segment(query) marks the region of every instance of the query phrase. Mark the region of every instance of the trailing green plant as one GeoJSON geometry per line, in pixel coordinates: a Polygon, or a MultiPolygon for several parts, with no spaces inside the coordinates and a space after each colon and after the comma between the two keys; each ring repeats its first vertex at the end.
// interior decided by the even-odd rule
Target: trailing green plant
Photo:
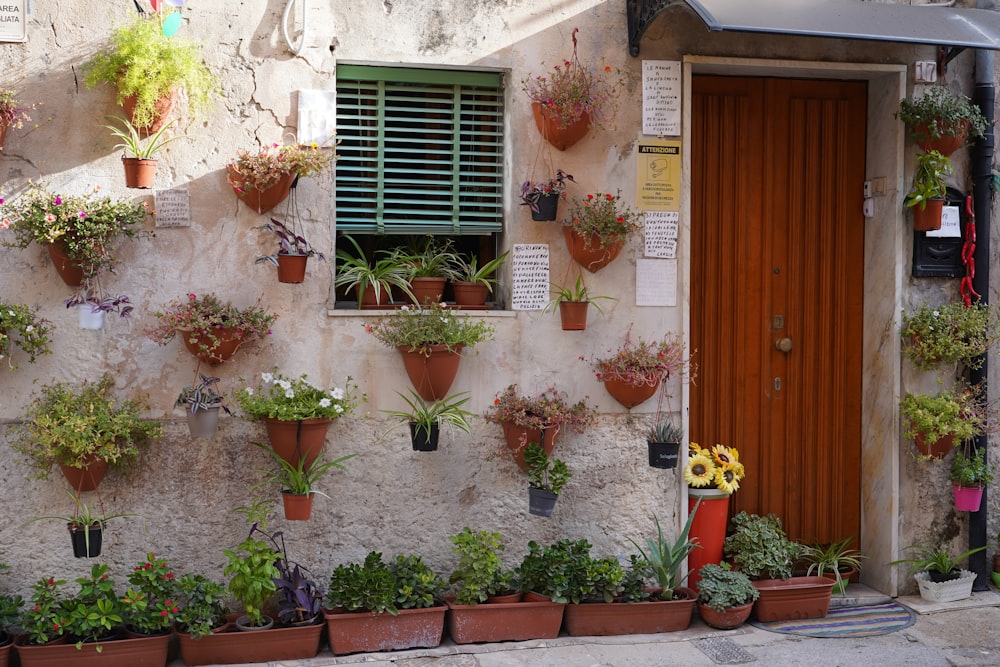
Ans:
{"type": "Polygon", "coordinates": [[[946,86],[939,85],[928,88],[926,93],[919,97],[902,100],[895,117],[907,124],[914,140],[921,141],[939,138],[943,136],[957,136],[968,131],[968,136],[974,138],[983,136],[988,128],[988,124],[979,107],[963,94],[950,91],[946,86]]]}
{"type": "Polygon", "coordinates": [[[533,540],[528,543],[529,550],[516,570],[516,576],[523,592],[532,592],[549,597],[552,601],[564,604],[569,602],[569,597],[572,592],[572,573],[582,562],[590,558],[589,553],[592,545],[585,539],[574,541],[564,539],[543,547],[533,540]]]}
{"type": "Polygon", "coordinates": [[[574,286],[569,288],[563,287],[553,284],[549,292],[555,296],[547,305],[543,312],[556,312],[560,304],[565,302],[576,303],[590,303],[603,317],[604,313],[597,302],[600,300],[606,300],[617,301],[616,298],[608,296],[591,294],[588,287],[583,282],[582,274],[577,278],[574,286]]]}
{"type": "Polygon", "coordinates": [[[990,305],[977,301],[968,306],[959,301],[941,306],[922,306],[911,314],[904,315],[901,335],[904,343],[903,354],[920,370],[930,370],[944,363],[961,363],[976,370],[982,366],[984,354],[1000,335],[1000,322],[990,305]]]}
{"type": "Polygon", "coordinates": [[[102,82],[118,87],[117,101],[120,106],[126,97],[134,96],[136,100],[132,122],[139,127],[150,126],[154,120],[156,103],[177,88],[185,88],[190,110],[195,115],[210,106],[210,99],[217,89],[216,79],[205,64],[201,54],[201,47],[195,43],[175,36],[163,35],[161,12],[152,15],[140,14],[129,23],[114,29],[109,45],[84,65],[87,86],[92,87],[102,82]]]}
{"type": "Polygon", "coordinates": [[[57,464],[78,468],[85,468],[94,456],[114,466],[122,467],[133,462],[138,456],[140,446],[161,435],[162,427],[159,422],[145,420],[139,415],[149,407],[138,399],[119,400],[112,394],[113,378],[106,372],[95,382],[60,382],[44,385],[26,405],[22,422],[15,430],[14,448],[25,460],[35,478],[47,479],[52,465],[57,464]]]}
{"type": "Polygon", "coordinates": [[[354,255],[344,249],[338,249],[335,254],[337,262],[336,273],[334,281],[335,286],[349,291],[356,288],[359,310],[362,306],[363,295],[370,286],[378,304],[387,305],[390,301],[392,288],[402,291],[411,301],[415,301],[410,285],[407,267],[407,256],[401,249],[383,250],[375,250],[371,261],[353,237],[347,235],[343,236],[355,249],[354,255]]]}
{"type": "Polygon", "coordinates": [[[514,588],[515,582],[514,572],[505,569],[500,555],[505,549],[502,535],[498,532],[483,530],[473,531],[467,526],[459,533],[448,537],[453,544],[451,551],[459,557],[459,561],[449,578],[449,583],[455,585],[455,603],[462,605],[473,605],[486,602],[489,596],[501,594],[514,588]]]}
{"type": "Polygon", "coordinates": [[[941,574],[948,574],[959,569],[959,564],[970,556],[986,549],[986,546],[975,548],[953,557],[948,549],[942,546],[933,546],[919,544],[906,547],[902,550],[913,555],[909,557],[892,561],[889,565],[909,564],[907,575],[911,576],[918,572],[937,572],[941,574]]]}
{"type": "Polygon", "coordinates": [[[501,423],[508,423],[534,430],[564,426],[577,433],[583,433],[588,428],[597,423],[597,410],[586,403],[586,398],[573,404],[569,403],[566,393],[551,386],[536,395],[518,395],[516,384],[510,384],[498,395],[484,415],[485,420],[501,423]]]}
{"type": "Polygon", "coordinates": [[[15,346],[27,355],[29,363],[33,363],[42,355],[51,354],[50,342],[54,327],[50,321],[38,315],[36,311],[25,304],[0,302],[0,361],[6,360],[9,369],[16,370],[18,366],[14,362],[12,351],[15,346]]]}
{"type": "Polygon", "coordinates": [[[910,191],[904,198],[904,206],[909,207],[919,206],[921,211],[925,210],[928,200],[945,198],[947,193],[945,178],[953,172],[949,158],[935,150],[923,153],[917,154],[912,187],[910,191]]]}
{"type": "Polygon", "coordinates": [[[144,144],[139,130],[126,118],[111,116],[105,116],[117,125],[105,125],[120,142],[114,146],[115,149],[122,148],[126,157],[132,157],[147,160],[156,160],[155,155],[167,145],[172,142],[186,137],[182,135],[167,137],[163,135],[177,120],[171,120],[163,125],[160,129],[150,135],[144,144]]]}
{"type": "Polygon", "coordinates": [[[497,281],[494,275],[509,255],[509,251],[506,251],[481,267],[477,266],[479,260],[477,254],[472,254],[467,257],[465,255],[456,253],[446,268],[446,273],[449,280],[453,282],[465,282],[485,285],[491,294],[497,281]]]}
{"type": "Polygon", "coordinates": [[[211,630],[224,624],[227,610],[224,599],[225,585],[212,581],[200,574],[189,573],[182,576],[179,580],[180,597],[181,601],[180,609],[176,616],[178,627],[181,631],[189,633],[195,640],[211,634],[211,630]]]}
{"type": "Polygon", "coordinates": [[[646,538],[646,549],[630,538],[628,539],[638,551],[642,559],[655,579],[661,591],[658,596],[665,601],[673,600],[675,590],[682,586],[691,572],[683,572],[683,564],[693,550],[700,545],[688,539],[693,519],[701,503],[701,498],[690,512],[684,526],[676,540],[672,542],[666,538],[655,514],[653,516],[657,531],[656,539],[646,538]]]}
{"type": "Polygon", "coordinates": [[[972,451],[970,455],[966,455],[966,447],[957,447],[952,464],[949,479],[955,484],[967,487],[984,487],[993,481],[996,471],[996,466],[989,464],[985,461],[985,450],[979,449],[972,451]]]}
{"type": "Polygon", "coordinates": [[[679,443],[683,442],[684,436],[683,428],[674,424],[672,420],[668,418],[657,418],[650,427],[647,437],[648,442],[667,443],[679,443]]]}
{"type": "Polygon", "coordinates": [[[365,325],[366,330],[386,346],[414,351],[429,355],[431,351],[431,346],[442,345],[453,351],[458,351],[464,346],[470,347],[493,338],[495,328],[483,320],[466,315],[457,315],[456,311],[441,303],[428,303],[421,306],[404,306],[390,314],[382,317],[374,324],[365,325]]]}
{"type": "Polygon", "coordinates": [[[409,410],[381,410],[388,415],[397,418],[403,423],[414,425],[416,433],[424,432],[429,438],[433,425],[437,424],[441,426],[450,425],[466,433],[471,433],[472,427],[468,420],[474,414],[461,408],[472,398],[467,391],[447,396],[439,400],[428,403],[421,396],[411,389],[408,396],[395,392],[409,405],[409,410]]]}
{"type": "Polygon", "coordinates": [[[564,461],[557,459],[551,459],[541,446],[535,442],[527,443],[524,453],[524,458],[527,468],[530,487],[548,491],[558,495],[572,476],[564,461]]]}
{"type": "Polygon", "coordinates": [[[759,590],[752,584],[750,579],[747,575],[740,571],[733,570],[727,562],[719,564],[710,563],[703,566],[699,572],[700,576],[698,583],[698,601],[721,613],[727,609],[755,602],[759,596],[759,590]]]}
{"type": "Polygon", "coordinates": [[[434,606],[446,587],[444,580],[436,575],[417,555],[400,555],[388,563],[383,562],[381,553],[371,551],[362,563],[339,564],[331,576],[326,599],[328,607],[341,608],[348,612],[363,611],[396,615],[400,609],[424,608],[434,606]]]}
{"type": "Polygon", "coordinates": [[[731,530],[724,543],[724,553],[731,558],[734,566],[751,578],[787,579],[792,576],[792,566],[801,553],[801,545],[788,539],[782,525],[780,518],[773,514],[762,516],[742,511],[730,520],[731,530]]]}
{"type": "Polygon", "coordinates": [[[323,461],[321,456],[317,458],[308,466],[306,457],[300,457],[296,464],[289,463],[279,455],[268,445],[256,443],[252,443],[269,454],[279,465],[279,469],[268,473],[266,483],[272,483],[278,486],[283,492],[295,495],[308,495],[314,493],[328,497],[325,493],[315,488],[316,482],[333,469],[344,471],[348,469],[342,464],[358,454],[352,454],[346,455],[332,461],[323,461]]]}
{"type": "Polygon", "coordinates": [[[256,387],[246,386],[236,391],[235,396],[242,410],[250,417],[256,419],[268,418],[289,421],[317,418],[335,419],[352,412],[359,403],[366,400],[365,394],[357,395],[357,387],[351,377],[347,377],[343,387],[334,386],[328,389],[323,389],[312,384],[305,373],[296,378],[288,378],[273,368],[273,372],[262,372],[256,387]]]}
{"type": "Polygon", "coordinates": [[[960,388],[956,390],[944,390],[932,395],[906,393],[900,403],[901,413],[904,422],[903,437],[909,439],[914,439],[920,434],[928,444],[935,442],[949,435],[954,435],[956,445],[985,432],[986,425],[984,417],[977,407],[976,392],[970,389],[960,388]]]}
{"type": "Polygon", "coordinates": [[[852,569],[861,571],[861,560],[868,556],[857,550],[850,547],[854,539],[853,536],[827,544],[804,544],[801,549],[800,558],[803,562],[808,563],[807,575],[815,574],[821,576],[832,574],[836,581],[834,590],[844,595],[846,594],[845,583],[840,575],[844,572],[852,569]]]}

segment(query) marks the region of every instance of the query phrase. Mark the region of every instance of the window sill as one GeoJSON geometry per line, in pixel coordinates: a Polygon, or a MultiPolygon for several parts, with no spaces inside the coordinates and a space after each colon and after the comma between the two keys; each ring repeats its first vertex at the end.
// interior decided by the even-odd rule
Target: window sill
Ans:
{"type": "MultiPolygon", "coordinates": [[[[398,312],[398,309],[365,309],[359,310],[355,308],[347,309],[331,309],[327,308],[327,317],[337,318],[379,317],[389,315],[398,312]]],[[[463,315],[467,315],[473,318],[512,318],[516,316],[517,311],[507,310],[471,310],[456,311],[463,315]]]]}

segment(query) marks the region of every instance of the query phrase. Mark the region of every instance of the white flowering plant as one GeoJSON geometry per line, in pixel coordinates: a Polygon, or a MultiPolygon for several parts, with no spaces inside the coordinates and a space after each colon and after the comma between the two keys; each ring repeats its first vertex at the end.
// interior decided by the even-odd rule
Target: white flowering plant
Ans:
{"type": "Polygon", "coordinates": [[[333,387],[329,389],[322,389],[310,383],[305,373],[298,378],[289,378],[277,372],[263,372],[256,387],[246,386],[236,392],[235,396],[241,408],[246,415],[256,419],[268,418],[291,421],[314,418],[336,418],[351,413],[358,403],[367,399],[364,395],[357,396],[357,387],[348,376],[343,387],[333,387]]]}

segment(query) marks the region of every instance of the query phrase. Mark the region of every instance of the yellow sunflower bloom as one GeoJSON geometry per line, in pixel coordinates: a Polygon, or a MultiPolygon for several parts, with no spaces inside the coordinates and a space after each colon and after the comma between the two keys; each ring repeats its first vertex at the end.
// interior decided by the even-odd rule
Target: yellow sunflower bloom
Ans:
{"type": "Polygon", "coordinates": [[[720,489],[731,495],[739,488],[739,479],[733,466],[729,464],[725,464],[716,468],[714,476],[715,485],[720,489]]]}
{"type": "Polygon", "coordinates": [[[703,454],[699,453],[690,457],[684,472],[684,479],[690,486],[698,488],[710,486],[716,474],[716,467],[711,458],[703,454]]]}
{"type": "Polygon", "coordinates": [[[734,455],[734,450],[720,444],[716,444],[711,451],[712,456],[715,462],[719,465],[723,465],[735,463],[738,459],[734,455]]]}
{"type": "Polygon", "coordinates": [[[737,461],[731,464],[731,468],[735,474],[737,480],[741,480],[745,475],[745,470],[744,465],[740,462],[737,461]]]}
{"type": "Polygon", "coordinates": [[[706,452],[702,449],[698,443],[694,442],[689,442],[689,455],[705,454],[706,452]]]}

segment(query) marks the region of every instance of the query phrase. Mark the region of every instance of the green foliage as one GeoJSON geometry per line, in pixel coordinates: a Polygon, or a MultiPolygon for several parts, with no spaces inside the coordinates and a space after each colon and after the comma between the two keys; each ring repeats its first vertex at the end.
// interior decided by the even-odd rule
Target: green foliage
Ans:
{"type": "Polygon", "coordinates": [[[17,347],[28,356],[29,363],[34,363],[39,356],[51,354],[50,344],[53,327],[51,322],[41,317],[27,305],[15,303],[6,303],[0,299],[0,361],[6,359],[8,367],[13,371],[17,369],[12,354],[13,346],[17,347]]]}
{"type": "Polygon", "coordinates": [[[139,14],[131,23],[117,28],[112,34],[109,47],[97,54],[85,64],[86,84],[91,87],[101,82],[116,86],[118,90],[118,104],[122,104],[124,98],[133,95],[137,98],[133,121],[139,127],[149,126],[154,119],[155,105],[160,98],[169,96],[172,89],[182,87],[186,90],[190,110],[196,113],[209,107],[211,95],[216,92],[216,80],[203,61],[199,45],[176,36],[167,37],[162,34],[160,15],[156,13],[151,19],[139,14]]]}
{"type": "Polygon", "coordinates": [[[702,567],[698,584],[698,600],[719,612],[756,601],[759,596],[759,592],[747,575],[742,572],[732,570],[727,562],[720,565],[709,563],[702,567]]]}
{"type": "Polygon", "coordinates": [[[423,431],[429,435],[434,424],[453,426],[466,433],[471,433],[472,427],[468,420],[474,414],[461,408],[472,398],[467,392],[451,395],[430,403],[425,402],[422,397],[411,389],[409,397],[396,392],[409,406],[409,410],[381,410],[386,414],[400,419],[402,423],[416,424],[416,432],[423,431]]]}
{"type": "Polygon", "coordinates": [[[814,544],[802,545],[801,560],[809,564],[807,570],[807,575],[815,574],[821,577],[832,572],[836,581],[835,590],[845,595],[844,583],[841,577],[841,573],[853,569],[861,571],[861,560],[867,557],[859,551],[851,548],[850,546],[854,539],[852,535],[839,541],[828,544],[814,544]]]}
{"type": "Polygon", "coordinates": [[[988,128],[987,122],[978,106],[962,93],[954,93],[944,86],[931,86],[922,97],[902,100],[895,116],[909,126],[912,139],[919,141],[938,138],[942,136],[956,136],[965,130],[965,125],[968,124],[970,137],[982,137],[988,128]],[[920,125],[926,126],[926,134],[922,134],[917,130],[920,125]]]}
{"type": "Polygon", "coordinates": [[[665,443],[682,443],[684,438],[683,428],[675,425],[671,419],[667,418],[658,418],[650,428],[647,438],[650,442],[665,443]]]}
{"type": "Polygon", "coordinates": [[[417,239],[411,239],[409,251],[404,251],[409,278],[424,277],[448,277],[450,267],[458,261],[458,255],[452,251],[451,238],[441,242],[438,237],[429,234],[417,239]]]}
{"type": "Polygon", "coordinates": [[[276,592],[275,578],[281,576],[274,564],[281,554],[267,541],[254,538],[252,529],[247,538],[237,546],[236,550],[223,550],[228,561],[223,573],[229,577],[228,590],[237,600],[243,604],[245,613],[252,626],[260,626],[264,624],[263,606],[276,592]]]}
{"type": "Polygon", "coordinates": [[[543,312],[556,312],[560,304],[564,302],[585,302],[594,306],[603,316],[605,314],[596,301],[603,299],[617,301],[616,298],[608,296],[591,294],[589,290],[583,282],[583,278],[581,274],[577,278],[574,286],[570,288],[563,287],[553,284],[550,291],[554,296],[553,300],[549,302],[543,312]]]}
{"type": "Polygon", "coordinates": [[[528,470],[529,486],[559,494],[572,476],[564,462],[557,459],[551,459],[538,443],[532,442],[527,444],[524,454],[524,459],[528,470]]]}
{"type": "Polygon", "coordinates": [[[985,550],[986,546],[975,548],[953,557],[948,549],[941,546],[911,545],[902,550],[911,553],[910,557],[893,561],[889,565],[909,564],[908,577],[918,572],[931,571],[947,574],[958,569],[959,563],[975,553],[985,550]]]}
{"type": "Polygon", "coordinates": [[[480,267],[478,265],[478,257],[475,253],[467,257],[461,254],[455,254],[446,268],[446,276],[453,282],[467,282],[486,285],[491,293],[497,281],[494,275],[509,255],[509,250],[480,267]]]}
{"type": "Polygon", "coordinates": [[[135,399],[119,401],[112,395],[113,379],[107,372],[96,382],[84,381],[80,383],[60,382],[44,385],[27,405],[13,448],[23,456],[37,478],[47,479],[51,466],[56,463],[78,468],[85,467],[92,456],[101,459],[114,466],[123,466],[135,460],[142,444],[161,435],[161,423],[140,419],[140,412],[149,408],[135,399]]]}
{"type": "Polygon", "coordinates": [[[158,558],[152,553],[147,553],[145,560],[139,562],[128,576],[129,587],[126,593],[121,599],[125,624],[143,633],[160,633],[169,631],[180,610],[178,597],[181,591],[177,580],[166,559],[158,558]]]}
{"type": "Polygon", "coordinates": [[[1000,322],[989,305],[977,301],[970,306],[957,302],[941,306],[923,306],[911,314],[904,315],[901,335],[904,343],[903,354],[920,370],[930,370],[944,363],[960,362],[971,368],[978,369],[982,364],[982,356],[995,341],[1000,333],[1000,322]]]}
{"type": "Polygon", "coordinates": [[[358,454],[350,454],[331,461],[323,461],[321,457],[316,458],[311,465],[307,465],[305,457],[299,457],[298,464],[292,464],[281,457],[268,445],[260,443],[253,443],[272,457],[279,465],[279,469],[268,474],[267,481],[276,484],[284,492],[296,495],[307,495],[311,493],[316,493],[326,496],[326,494],[315,489],[316,482],[332,469],[347,470],[343,463],[358,454]]]}
{"type": "Polygon", "coordinates": [[[700,498],[695,507],[689,514],[685,525],[675,541],[671,542],[665,537],[657,517],[653,516],[657,531],[656,539],[646,538],[646,549],[630,538],[629,540],[639,552],[643,561],[656,580],[658,585],[662,590],[659,597],[664,600],[672,600],[675,589],[681,586],[690,573],[682,573],[683,562],[698,545],[688,539],[693,519],[701,503],[700,498]]]}
{"type": "Polygon", "coordinates": [[[789,540],[782,526],[781,520],[775,515],[760,516],[743,511],[731,518],[731,533],[724,541],[724,553],[731,557],[734,565],[751,578],[765,578],[786,579],[792,576],[792,565],[801,553],[801,545],[789,540]]]}
{"type": "Polygon", "coordinates": [[[161,128],[147,138],[145,145],[139,131],[128,119],[120,117],[106,116],[110,120],[117,124],[104,126],[117,138],[122,141],[113,148],[121,148],[125,153],[126,157],[131,157],[149,160],[155,160],[155,155],[171,142],[184,138],[184,134],[166,138],[163,133],[178,121],[172,120],[164,124],[161,128]]]}
{"type": "Polygon", "coordinates": [[[570,596],[579,591],[579,584],[574,584],[574,573],[578,571],[582,564],[589,561],[591,545],[586,539],[575,541],[564,539],[543,548],[533,540],[528,543],[529,550],[516,570],[516,575],[522,590],[546,596],[558,603],[566,603],[570,601],[570,596]]]}
{"type": "Polygon", "coordinates": [[[953,173],[949,157],[933,150],[925,153],[919,153],[916,157],[916,164],[912,188],[904,199],[904,205],[908,207],[919,206],[921,211],[925,210],[928,199],[942,199],[946,197],[946,177],[953,173]]]}
{"type": "Polygon", "coordinates": [[[122,605],[114,588],[115,582],[108,577],[107,572],[109,568],[106,564],[94,563],[92,567],[90,576],[76,579],[81,588],[76,596],[67,600],[63,604],[68,622],[64,632],[75,638],[79,649],[85,641],[92,642],[112,635],[116,627],[122,623],[122,605]]]}
{"type": "Polygon", "coordinates": [[[502,593],[514,587],[513,574],[505,569],[499,554],[505,547],[501,533],[482,530],[473,532],[467,525],[461,533],[450,536],[449,540],[453,543],[452,552],[459,556],[459,563],[448,579],[450,584],[459,584],[455,590],[455,603],[462,605],[473,605],[486,602],[489,596],[502,593]]]}
{"type": "Polygon", "coordinates": [[[957,391],[943,390],[934,395],[906,393],[900,404],[901,412],[904,422],[903,437],[912,440],[920,433],[929,444],[953,433],[956,443],[965,441],[985,432],[985,420],[977,409],[974,391],[961,389],[957,391]]]}
{"type": "Polygon", "coordinates": [[[357,288],[358,309],[362,307],[362,298],[366,289],[371,285],[377,302],[381,304],[387,304],[391,301],[390,292],[394,287],[405,293],[411,300],[415,300],[410,287],[407,265],[407,256],[401,250],[375,250],[374,260],[369,260],[356,240],[349,236],[343,236],[354,248],[356,252],[352,254],[342,249],[336,251],[337,266],[334,285],[348,291],[357,288]]]}
{"type": "Polygon", "coordinates": [[[10,633],[12,628],[18,622],[24,603],[22,596],[18,595],[5,595],[0,595],[0,633],[10,633]]]}
{"type": "Polygon", "coordinates": [[[255,419],[269,418],[290,421],[314,418],[326,418],[335,419],[346,414],[350,414],[359,402],[365,400],[364,395],[357,397],[357,387],[348,376],[343,387],[319,388],[308,381],[308,377],[305,373],[296,378],[286,377],[276,371],[262,373],[256,388],[247,386],[234,393],[243,411],[249,416],[255,419]]]}
{"type": "Polygon", "coordinates": [[[951,481],[961,486],[984,486],[992,482],[997,468],[985,461],[985,451],[978,449],[967,456],[963,448],[957,448],[949,477],[951,481]]]}
{"type": "Polygon", "coordinates": [[[646,579],[650,573],[648,565],[642,557],[636,554],[629,554],[630,565],[624,569],[624,577],[621,582],[621,591],[620,596],[623,602],[635,602],[646,601],[651,597],[646,588],[646,579]]]}
{"type": "Polygon", "coordinates": [[[68,621],[67,615],[63,608],[63,599],[60,589],[67,582],[51,577],[41,579],[31,586],[32,592],[28,604],[23,607],[17,625],[25,632],[28,644],[44,644],[65,634],[68,621]]]}
{"type": "Polygon", "coordinates": [[[397,615],[400,609],[424,608],[433,606],[447,584],[416,556],[398,556],[388,564],[383,561],[380,553],[372,551],[367,555],[363,564],[352,563],[338,565],[331,576],[327,594],[328,607],[341,608],[348,612],[365,610],[374,613],[386,613],[397,615]]]}
{"type": "Polygon", "coordinates": [[[180,609],[176,617],[180,629],[190,634],[195,639],[208,635],[212,629],[221,626],[225,620],[226,608],[223,598],[226,589],[222,584],[214,582],[199,574],[189,573],[182,576],[179,581],[181,600],[180,609]]]}
{"type": "Polygon", "coordinates": [[[431,346],[442,345],[453,351],[459,351],[462,346],[472,346],[492,339],[495,328],[483,320],[466,315],[458,316],[455,311],[442,304],[429,303],[422,306],[404,306],[390,314],[382,317],[373,325],[366,325],[366,329],[387,347],[399,347],[429,355],[431,346]]]}
{"type": "Polygon", "coordinates": [[[615,194],[597,192],[572,201],[569,216],[562,224],[569,227],[586,240],[586,248],[593,250],[602,249],[606,246],[618,242],[623,242],[640,228],[639,220],[640,214],[633,210],[623,201],[620,190],[615,194]],[[596,241],[598,246],[592,247],[591,242],[596,241]]]}

